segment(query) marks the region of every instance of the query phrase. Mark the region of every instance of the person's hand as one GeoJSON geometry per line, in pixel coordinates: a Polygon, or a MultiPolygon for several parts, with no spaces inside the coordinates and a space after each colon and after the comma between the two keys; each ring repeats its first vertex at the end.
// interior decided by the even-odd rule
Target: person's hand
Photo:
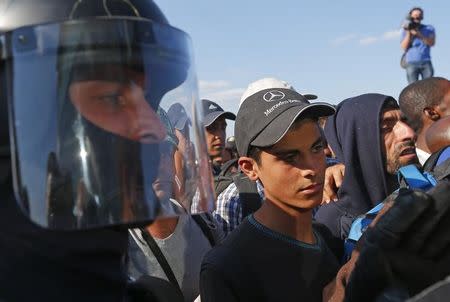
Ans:
{"type": "Polygon", "coordinates": [[[352,253],[350,260],[348,261],[341,267],[336,276],[323,290],[322,295],[322,302],[343,302],[345,295],[345,289],[355,265],[355,264],[358,259],[359,255],[359,251],[355,249],[352,253]]]}
{"type": "Polygon", "coordinates": [[[364,244],[349,280],[345,293],[345,301],[372,301],[386,288],[400,284],[411,294],[415,294],[450,274],[450,251],[447,247],[450,243],[450,237],[448,233],[450,229],[450,203],[448,199],[450,192],[450,183],[442,182],[427,193],[419,191],[401,190],[392,207],[380,219],[376,225],[368,229],[364,235],[364,244]]]}
{"type": "Polygon", "coordinates": [[[412,36],[418,36],[419,34],[419,32],[418,31],[414,29],[410,29],[409,31],[412,36]]]}
{"type": "Polygon", "coordinates": [[[341,186],[343,179],[345,171],[345,166],[342,164],[335,164],[335,165],[328,167],[325,172],[325,176],[323,192],[322,204],[329,203],[333,201],[337,201],[337,189],[341,186]]]}

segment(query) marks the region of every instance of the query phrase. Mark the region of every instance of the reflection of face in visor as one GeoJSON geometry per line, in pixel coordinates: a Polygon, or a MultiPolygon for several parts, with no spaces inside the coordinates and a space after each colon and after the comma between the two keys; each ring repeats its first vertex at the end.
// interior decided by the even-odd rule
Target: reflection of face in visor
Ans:
{"type": "Polygon", "coordinates": [[[49,224],[55,227],[84,227],[120,223],[131,223],[155,217],[160,207],[153,185],[157,176],[160,158],[159,143],[166,137],[166,130],[156,113],[162,95],[181,81],[180,77],[167,77],[167,72],[173,67],[157,58],[143,56],[144,51],[135,45],[131,48],[125,49],[123,45],[110,45],[106,48],[93,49],[97,44],[86,41],[89,37],[79,35],[83,45],[71,50],[63,52],[60,56],[59,85],[59,146],[56,156],[56,164],[50,165],[49,216],[49,224]],[[61,199],[57,192],[67,192],[61,199]]]}
{"type": "Polygon", "coordinates": [[[159,107],[158,114],[162,123],[164,124],[167,134],[163,142],[159,143],[160,153],[160,158],[158,174],[153,184],[153,188],[160,203],[162,205],[160,214],[163,216],[169,216],[174,214],[177,212],[177,208],[173,203],[177,203],[175,175],[175,169],[174,154],[178,144],[178,139],[175,134],[172,126],[165,110],[159,107]]]}

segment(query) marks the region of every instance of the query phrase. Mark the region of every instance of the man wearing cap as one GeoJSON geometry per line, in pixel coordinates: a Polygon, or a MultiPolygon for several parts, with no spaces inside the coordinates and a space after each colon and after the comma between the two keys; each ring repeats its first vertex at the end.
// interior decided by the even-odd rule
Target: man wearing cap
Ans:
{"type": "Polygon", "coordinates": [[[205,115],[204,120],[204,124],[206,131],[207,151],[210,157],[211,162],[213,170],[213,174],[216,175],[220,172],[220,168],[223,162],[223,153],[225,145],[226,132],[226,128],[227,124],[225,120],[227,119],[231,120],[235,120],[236,118],[235,114],[224,110],[221,106],[214,102],[203,98],[202,103],[203,107],[203,111],[205,115]]]}
{"type": "MultiPolygon", "coordinates": [[[[216,205],[216,209],[214,213],[216,219],[222,223],[225,233],[227,234],[234,230],[242,221],[248,213],[247,212],[247,207],[243,205],[237,185],[233,182],[221,193],[218,196],[216,205]]],[[[262,90],[266,89],[273,88],[274,94],[279,93],[277,92],[277,88],[289,89],[295,91],[295,88],[287,82],[276,78],[263,78],[249,84],[246,90],[243,94],[240,101],[240,105],[242,105],[244,101],[252,95],[262,90]]],[[[341,182],[335,178],[335,175],[339,175],[342,173],[334,173],[333,169],[327,169],[327,180],[331,185],[328,191],[331,191],[333,187],[341,182]]],[[[260,199],[264,200],[264,188],[258,180],[256,183],[256,192],[260,199]]],[[[313,100],[317,99],[317,96],[313,94],[301,94],[308,100],[313,100]]],[[[265,104],[272,103],[265,100],[261,100],[265,104]]],[[[336,168],[343,170],[343,164],[336,168]]],[[[235,131],[241,131],[235,125],[235,131]]],[[[250,123],[247,127],[253,127],[250,123]]],[[[274,95],[270,95],[273,99],[274,95]]]]}
{"type": "Polygon", "coordinates": [[[235,231],[228,236],[223,243],[207,253],[202,264],[200,283],[202,301],[320,301],[322,297],[322,289],[335,275],[339,267],[336,256],[331,250],[331,233],[323,226],[312,222],[312,210],[322,202],[322,198],[326,165],[323,140],[317,121],[319,117],[332,115],[335,111],[334,107],[325,103],[309,103],[305,97],[291,89],[281,88],[260,90],[251,95],[242,103],[237,116],[235,127],[236,144],[240,155],[239,164],[242,171],[253,181],[259,181],[264,188],[265,199],[260,208],[255,213],[248,216],[235,231]]]}

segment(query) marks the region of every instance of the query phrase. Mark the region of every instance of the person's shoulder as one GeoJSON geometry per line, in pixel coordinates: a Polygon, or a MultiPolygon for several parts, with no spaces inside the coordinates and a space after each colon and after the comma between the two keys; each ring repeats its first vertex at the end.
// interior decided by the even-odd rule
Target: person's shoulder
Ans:
{"type": "Polygon", "coordinates": [[[402,28],[400,32],[402,40],[406,35],[407,30],[406,32],[406,30],[402,28]]]}
{"type": "Polygon", "coordinates": [[[326,225],[316,221],[313,221],[313,230],[324,240],[326,244],[333,238],[332,232],[330,230],[326,225]]]}
{"type": "MultiPolygon", "coordinates": [[[[222,222],[221,222],[212,214],[208,212],[207,212],[196,215],[199,217],[197,219],[192,216],[191,216],[194,221],[198,224],[202,224],[202,225],[208,229],[204,231],[208,231],[213,237],[213,239],[215,243],[215,245],[223,241],[225,237],[225,235],[223,231],[223,227],[222,222]],[[202,223],[197,221],[200,219],[204,222],[202,223]]],[[[206,238],[207,236],[208,238],[208,234],[204,234],[206,238]]],[[[199,229],[200,228],[202,227],[199,225],[199,229]]]]}
{"type": "Polygon", "coordinates": [[[321,236],[326,237],[332,236],[332,234],[330,230],[325,224],[318,222],[314,220],[313,219],[312,227],[313,225],[313,229],[317,231],[321,236]]]}
{"type": "Polygon", "coordinates": [[[424,23],[423,27],[424,29],[430,32],[435,32],[435,30],[434,26],[430,25],[425,25],[424,23]]]}
{"type": "Polygon", "coordinates": [[[223,264],[233,262],[240,259],[251,247],[255,238],[251,234],[248,229],[251,227],[246,219],[239,226],[224,239],[221,243],[217,245],[206,254],[204,259],[204,263],[214,263],[216,264],[221,263],[223,264]]]}
{"type": "Polygon", "coordinates": [[[239,193],[236,184],[233,182],[231,182],[226,188],[226,189],[221,192],[218,196],[217,199],[220,200],[228,200],[239,196],[239,193]]]}
{"type": "Polygon", "coordinates": [[[344,244],[342,240],[339,238],[334,236],[333,234],[327,226],[323,224],[316,221],[313,221],[313,228],[324,241],[326,245],[331,251],[335,256],[337,259],[341,259],[343,255],[343,248],[344,244]]]}

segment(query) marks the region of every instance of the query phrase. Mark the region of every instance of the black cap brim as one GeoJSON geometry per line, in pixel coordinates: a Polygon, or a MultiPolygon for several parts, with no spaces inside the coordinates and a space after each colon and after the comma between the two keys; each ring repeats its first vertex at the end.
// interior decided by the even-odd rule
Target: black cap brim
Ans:
{"type": "Polygon", "coordinates": [[[267,127],[262,130],[250,144],[250,145],[258,147],[268,147],[273,145],[280,141],[289,130],[295,121],[302,115],[306,115],[312,118],[326,117],[335,114],[335,109],[331,104],[317,102],[303,106],[298,106],[292,107],[283,112],[272,121],[267,127]]]}
{"type": "Polygon", "coordinates": [[[179,130],[183,130],[185,128],[186,124],[191,124],[190,120],[187,116],[183,116],[175,123],[174,128],[179,130]]]}
{"type": "Polygon", "coordinates": [[[234,120],[236,119],[236,115],[230,112],[226,111],[215,111],[205,116],[204,121],[205,128],[209,126],[216,120],[220,117],[222,116],[226,118],[224,119],[234,120]]]}
{"type": "Polygon", "coordinates": [[[308,100],[315,100],[319,97],[317,95],[313,94],[301,94],[308,100]]]}

